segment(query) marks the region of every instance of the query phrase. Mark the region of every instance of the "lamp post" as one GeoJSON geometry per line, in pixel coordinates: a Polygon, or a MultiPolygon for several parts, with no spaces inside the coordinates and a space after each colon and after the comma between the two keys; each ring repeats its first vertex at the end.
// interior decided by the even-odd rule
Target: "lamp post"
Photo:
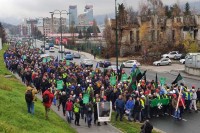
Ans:
{"type": "Polygon", "coordinates": [[[59,14],[60,16],[60,33],[61,31],[60,35],[61,33],[60,42],[61,52],[60,50],[61,54],[61,58],[63,59],[63,53],[62,40],[62,17],[61,19],[62,14],[67,14],[68,16],[69,13],[65,10],[60,10],[62,11],[58,10],[54,10],[53,12],[50,12],[52,16],[52,19],[54,14],[59,14]],[[64,12],[65,12],[66,13],[64,13],[64,12]]]}
{"type": "Polygon", "coordinates": [[[116,30],[115,34],[116,36],[116,45],[115,43],[116,47],[116,64],[117,72],[117,76],[119,76],[118,65],[118,26],[117,13],[117,0],[115,0],[115,14],[116,28],[115,26],[116,30]]]}

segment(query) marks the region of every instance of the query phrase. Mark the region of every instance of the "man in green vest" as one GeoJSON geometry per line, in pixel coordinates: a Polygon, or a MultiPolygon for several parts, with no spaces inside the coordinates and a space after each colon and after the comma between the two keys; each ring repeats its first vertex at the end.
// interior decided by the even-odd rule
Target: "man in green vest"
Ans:
{"type": "Polygon", "coordinates": [[[79,122],[80,118],[80,107],[79,100],[77,97],[75,104],[74,102],[74,106],[72,107],[74,107],[75,119],[75,125],[80,126],[79,122]]]}
{"type": "Polygon", "coordinates": [[[185,91],[185,99],[186,107],[186,111],[187,111],[191,112],[190,107],[191,102],[192,98],[192,93],[190,89],[187,89],[186,93],[185,91]]]}

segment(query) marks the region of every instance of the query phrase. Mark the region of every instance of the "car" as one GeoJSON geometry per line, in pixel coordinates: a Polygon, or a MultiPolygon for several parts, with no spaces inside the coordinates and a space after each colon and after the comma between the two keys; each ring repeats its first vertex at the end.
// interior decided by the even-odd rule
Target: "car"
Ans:
{"type": "Polygon", "coordinates": [[[102,61],[98,62],[100,67],[107,68],[107,67],[111,66],[111,62],[108,60],[104,60],[106,61],[102,61]]]}
{"type": "Polygon", "coordinates": [[[70,51],[66,51],[63,53],[67,54],[71,54],[71,52],[70,51]]]}
{"type": "MultiPolygon", "coordinates": [[[[117,66],[116,65],[112,65],[108,67],[105,69],[111,70],[111,69],[115,71],[117,71],[117,66]]],[[[120,66],[118,66],[118,72],[120,70],[120,66]]]]}
{"type": "Polygon", "coordinates": [[[93,60],[89,59],[83,59],[82,61],[81,59],[80,65],[83,67],[93,67],[93,60]]]}
{"type": "Polygon", "coordinates": [[[164,65],[170,65],[171,64],[171,60],[168,58],[163,58],[158,61],[153,62],[153,65],[159,66],[164,65]]]}
{"type": "Polygon", "coordinates": [[[49,52],[55,52],[54,47],[50,47],[49,50],[49,52]]]}
{"type": "Polygon", "coordinates": [[[73,53],[73,57],[76,58],[81,58],[81,55],[78,53],[73,53]]]}
{"type": "Polygon", "coordinates": [[[185,59],[180,59],[180,63],[185,64],[185,59]]]}
{"type": "Polygon", "coordinates": [[[141,65],[137,60],[136,60],[129,60],[124,62],[123,61],[122,66],[126,68],[132,68],[135,64],[137,68],[138,67],[141,65]]]}
{"type": "Polygon", "coordinates": [[[73,55],[71,54],[66,54],[65,59],[68,60],[73,60],[73,55]]]}
{"type": "Polygon", "coordinates": [[[162,57],[163,58],[177,59],[179,59],[180,58],[182,54],[181,54],[177,51],[172,51],[167,54],[163,54],[162,57]]]}

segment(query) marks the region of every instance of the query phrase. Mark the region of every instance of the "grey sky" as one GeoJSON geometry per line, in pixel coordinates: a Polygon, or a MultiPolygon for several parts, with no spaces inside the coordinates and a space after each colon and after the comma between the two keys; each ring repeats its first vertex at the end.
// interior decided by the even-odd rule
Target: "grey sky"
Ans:
{"type": "MultiPolygon", "coordinates": [[[[28,18],[42,17],[46,17],[50,16],[49,12],[54,10],[57,9],[61,10],[62,9],[68,10],[69,5],[77,5],[78,7],[78,14],[82,13],[85,5],[90,4],[94,5],[94,15],[104,14],[109,13],[113,13],[114,11],[114,4],[115,0],[1,0],[0,9],[0,18],[17,18],[19,19],[27,17],[28,18]]],[[[117,0],[119,4],[120,3],[125,1],[127,5],[133,6],[134,9],[138,9],[139,1],[146,1],[144,0],[117,0]]],[[[161,0],[166,4],[171,4],[177,1],[179,0],[176,0],[161,0]]],[[[190,1],[188,2],[196,1],[200,1],[200,0],[180,0],[178,1],[183,2],[185,2],[190,1]]]]}

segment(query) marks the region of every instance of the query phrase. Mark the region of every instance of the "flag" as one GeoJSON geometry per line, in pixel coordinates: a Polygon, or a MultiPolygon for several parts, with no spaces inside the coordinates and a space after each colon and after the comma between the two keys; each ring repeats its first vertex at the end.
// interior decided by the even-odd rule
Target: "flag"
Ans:
{"type": "Polygon", "coordinates": [[[139,81],[143,76],[143,75],[138,67],[136,70],[136,79],[138,83],[139,81]]]}
{"type": "Polygon", "coordinates": [[[116,76],[112,76],[111,78],[110,76],[110,84],[113,86],[115,86],[117,82],[116,81],[116,76]]]}
{"type": "Polygon", "coordinates": [[[131,72],[134,72],[136,68],[136,64],[134,64],[131,70],[131,72]]]}
{"type": "Polygon", "coordinates": [[[132,92],[132,90],[136,90],[137,88],[136,76],[136,72],[134,70],[130,75],[131,81],[128,88],[129,88],[129,92],[132,92]]]}
{"type": "Polygon", "coordinates": [[[181,75],[179,74],[181,73],[179,73],[175,80],[171,83],[174,84],[179,83],[177,82],[183,79],[181,75]]]}
{"type": "Polygon", "coordinates": [[[156,73],[155,86],[155,88],[158,88],[158,82],[157,73],[156,73]]]}
{"type": "Polygon", "coordinates": [[[56,57],[55,62],[58,62],[58,55],[57,58],[56,57]]]}
{"type": "Polygon", "coordinates": [[[96,67],[97,69],[99,65],[99,62],[97,62],[96,67]]]}
{"type": "Polygon", "coordinates": [[[146,69],[143,73],[143,76],[146,83],[146,71],[147,71],[146,69]]]}

